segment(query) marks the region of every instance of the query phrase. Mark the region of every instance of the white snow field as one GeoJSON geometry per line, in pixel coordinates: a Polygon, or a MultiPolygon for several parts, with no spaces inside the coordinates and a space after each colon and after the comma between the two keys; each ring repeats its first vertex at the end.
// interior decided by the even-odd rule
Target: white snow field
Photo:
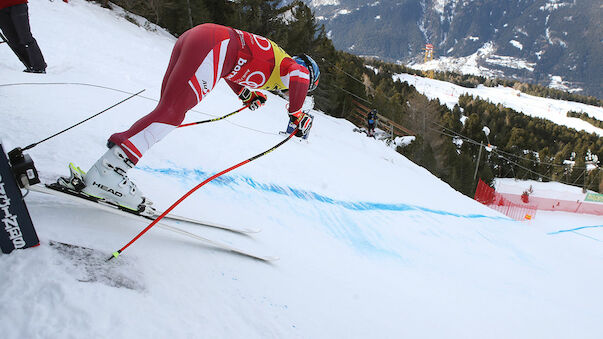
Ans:
{"type": "MultiPolygon", "coordinates": [[[[244,235],[180,223],[171,223],[188,231],[252,251],[281,257],[270,264],[212,247],[155,227],[110,263],[71,256],[50,245],[52,240],[88,247],[108,257],[149,224],[59,198],[32,192],[25,198],[42,245],[0,256],[0,331],[2,338],[543,338],[601,338],[601,307],[603,303],[603,222],[600,217],[560,213],[539,213],[532,222],[515,222],[459,193],[380,142],[353,132],[353,124],[314,110],[315,120],[309,141],[290,140],[280,148],[207,184],[175,209],[178,214],[228,224],[262,228],[260,234],[244,235]]],[[[145,93],[28,151],[46,183],[67,172],[67,163],[74,162],[86,171],[104,151],[108,135],[125,129],[154,108],[175,38],[160,30],[151,32],[126,20],[116,12],[82,0],[60,1],[30,0],[31,27],[49,65],[46,75],[23,74],[23,66],[5,45],[0,45],[0,135],[5,151],[37,142],[145,88],[145,93]]],[[[162,211],[205,178],[272,147],[286,136],[278,134],[288,123],[284,100],[269,94],[267,105],[255,112],[244,111],[222,121],[175,130],[149,151],[129,175],[162,211]]],[[[241,107],[239,100],[222,82],[209,97],[187,115],[187,122],[220,116],[241,107]]]]}
{"type": "Polygon", "coordinates": [[[480,85],[476,88],[467,88],[443,81],[421,77],[409,74],[399,74],[394,76],[394,80],[404,81],[416,87],[417,90],[431,99],[439,99],[440,103],[445,105],[452,109],[458,102],[461,95],[466,94],[486,100],[496,104],[500,104],[516,111],[533,117],[547,119],[557,124],[599,135],[603,137],[603,130],[581,119],[567,116],[567,111],[581,112],[599,120],[603,120],[603,107],[599,107],[580,103],[546,98],[526,94],[512,88],[503,86],[491,87],[480,85]]]}

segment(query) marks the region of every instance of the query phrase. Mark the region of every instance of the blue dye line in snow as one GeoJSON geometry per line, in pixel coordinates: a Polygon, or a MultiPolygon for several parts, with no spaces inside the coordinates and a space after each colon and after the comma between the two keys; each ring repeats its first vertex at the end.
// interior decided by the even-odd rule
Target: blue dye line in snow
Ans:
{"type": "MultiPolygon", "coordinates": [[[[445,216],[451,216],[460,218],[477,219],[504,220],[513,220],[506,217],[490,216],[479,214],[462,214],[407,204],[397,203],[355,202],[337,200],[317,193],[298,189],[290,187],[284,187],[274,184],[260,183],[248,177],[236,177],[223,175],[212,181],[211,184],[223,186],[237,185],[243,183],[255,189],[296,198],[308,201],[315,201],[338,206],[351,210],[360,211],[394,211],[399,212],[418,211],[445,216]]],[[[212,174],[196,169],[154,168],[143,166],[137,168],[146,172],[165,175],[175,177],[182,179],[202,181],[212,174]]]]}
{"type": "Polygon", "coordinates": [[[585,226],[571,229],[555,231],[555,232],[548,233],[548,235],[552,235],[569,232],[573,232],[584,229],[593,228],[599,228],[603,227],[603,225],[595,225],[593,226],[585,226]]]}
{"type": "Polygon", "coordinates": [[[574,231],[573,233],[587,238],[590,239],[600,242],[602,241],[598,239],[590,236],[588,236],[584,234],[574,231]]]}

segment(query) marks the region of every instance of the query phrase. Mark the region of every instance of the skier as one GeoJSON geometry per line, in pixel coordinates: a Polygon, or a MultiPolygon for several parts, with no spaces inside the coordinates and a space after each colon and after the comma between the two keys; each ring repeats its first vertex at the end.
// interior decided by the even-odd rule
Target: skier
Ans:
{"type": "Polygon", "coordinates": [[[27,0],[3,0],[0,4],[0,28],[6,37],[7,43],[17,56],[22,63],[27,67],[23,72],[34,73],[46,73],[46,69],[47,65],[36,40],[31,33],[27,0]]]}
{"type": "Polygon", "coordinates": [[[367,135],[370,137],[374,137],[374,131],[376,123],[377,115],[377,111],[375,108],[368,113],[367,118],[368,131],[367,135]]]}
{"type": "Polygon", "coordinates": [[[224,79],[243,104],[254,110],[264,105],[268,97],[258,90],[288,90],[289,103],[288,110],[289,118],[298,128],[297,137],[303,137],[311,128],[313,118],[301,111],[306,95],[317,87],[320,73],[316,62],[307,55],[290,56],[273,42],[261,36],[228,27],[212,24],[202,24],[183,33],[176,42],[162,84],[160,100],[156,108],[136,122],[126,131],[111,135],[108,141],[109,150],[86,173],[72,164],[68,165],[71,173],[70,178],[59,178],[58,184],[67,188],[80,191],[88,195],[102,198],[147,215],[153,215],[155,211],[150,202],[127,176],[127,171],[135,166],[147,150],[182,123],[186,113],[206,97],[220,79],[224,79]]]}

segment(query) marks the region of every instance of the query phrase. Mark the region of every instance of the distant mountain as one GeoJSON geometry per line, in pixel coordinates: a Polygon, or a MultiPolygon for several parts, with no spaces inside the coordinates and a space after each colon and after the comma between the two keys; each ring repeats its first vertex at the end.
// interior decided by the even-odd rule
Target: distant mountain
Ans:
{"type": "Polygon", "coordinates": [[[603,27],[600,22],[603,15],[603,3],[599,0],[515,0],[511,1],[489,0],[384,0],[369,2],[357,0],[303,0],[314,10],[319,22],[323,24],[338,49],[364,56],[375,56],[385,60],[416,65],[423,62],[423,49],[426,43],[432,43],[435,47],[435,58],[439,60],[430,64],[429,68],[447,69],[482,75],[509,78],[561,88],[603,98],[603,27]]]}

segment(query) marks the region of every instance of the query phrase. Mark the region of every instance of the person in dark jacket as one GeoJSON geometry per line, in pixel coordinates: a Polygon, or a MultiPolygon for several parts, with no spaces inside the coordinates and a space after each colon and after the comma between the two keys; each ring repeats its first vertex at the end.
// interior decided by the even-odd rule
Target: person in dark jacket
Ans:
{"type": "Polygon", "coordinates": [[[377,110],[373,109],[368,113],[367,118],[368,131],[367,135],[370,137],[374,137],[374,131],[377,119],[377,110]]]}
{"type": "Polygon", "coordinates": [[[0,3],[0,28],[6,38],[7,43],[21,61],[26,66],[25,72],[34,73],[46,73],[47,64],[37,43],[31,32],[29,18],[27,0],[2,0],[0,3]]]}

